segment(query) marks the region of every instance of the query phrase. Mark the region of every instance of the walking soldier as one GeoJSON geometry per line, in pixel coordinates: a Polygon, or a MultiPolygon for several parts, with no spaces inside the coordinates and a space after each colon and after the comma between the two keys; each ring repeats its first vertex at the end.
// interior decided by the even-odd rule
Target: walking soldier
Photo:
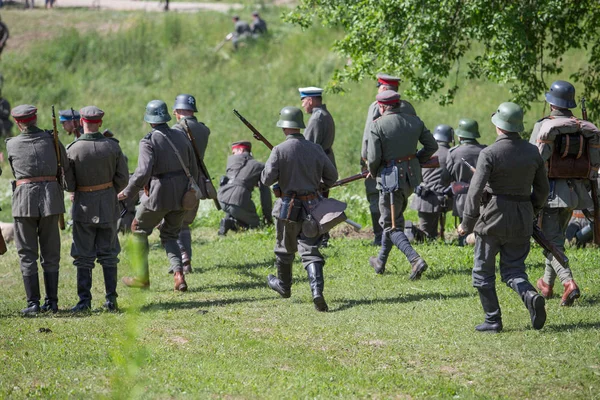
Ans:
{"type": "Polygon", "coordinates": [[[501,279],[520,296],[530,313],[531,322],[534,329],[541,329],[546,321],[545,302],[530,283],[525,270],[525,261],[530,250],[530,239],[533,232],[533,221],[536,214],[544,205],[549,189],[543,160],[538,154],[537,149],[519,136],[519,132],[523,132],[523,110],[516,103],[501,103],[492,118],[498,136],[495,143],[481,151],[473,178],[466,197],[463,220],[458,229],[458,233],[463,236],[473,231],[476,235],[473,275],[473,286],[478,290],[482,306],[485,312],[485,322],[475,327],[477,331],[489,331],[498,332],[502,330],[501,312],[495,288],[496,255],[500,252],[500,269],[501,279]],[[486,197],[480,214],[482,195],[486,197]]]}
{"type": "Polygon", "coordinates": [[[167,122],[171,119],[166,104],[160,100],[152,100],[147,104],[144,119],[154,129],[140,141],[138,165],[127,186],[119,195],[120,201],[144,189],[146,194],[142,199],[132,226],[134,237],[142,256],[141,270],[136,277],[124,277],[123,281],[128,287],[149,288],[148,237],[160,221],[164,219],[160,232],[160,237],[174,274],[175,290],[186,291],[187,285],[182,270],[182,255],[177,242],[185,212],[182,203],[183,198],[190,184],[188,176],[194,179],[198,176],[198,168],[190,141],[183,132],[168,127],[167,122]]]}
{"type": "Polygon", "coordinates": [[[414,188],[422,182],[420,163],[427,161],[438,148],[436,141],[419,117],[400,112],[400,95],[396,92],[389,90],[379,93],[376,97],[382,116],[373,122],[368,142],[367,163],[370,175],[376,177],[379,193],[380,225],[384,231],[382,242],[378,257],[370,257],[369,262],[378,274],[384,273],[388,256],[394,244],[404,253],[412,268],[410,276],[411,280],[419,279],[427,268],[427,264],[412,247],[404,232],[404,220],[403,213],[407,205],[407,200],[414,188]],[[416,152],[418,141],[425,147],[416,152]]]}
{"type": "MultiPolygon", "coordinates": [[[[40,311],[58,312],[58,289],[60,254],[59,216],[65,212],[63,189],[57,179],[63,175],[58,166],[57,149],[61,160],[66,160],[66,151],[60,142],[54,142],[53,134],[37,128],[37,109],[31,105],[20,105],[12,109],[11,113],[21,134],[16,137],[7,139],[7,147],[8,159],[16,181],[13,182],[12,213],[14,219],[15,243],[20,260],[20,264],[27,297],[27,308],[21,311],[24,315],[34,314],[40,311]],[[38,258],[38,244],[46,294],[45,302],[40,309],[40,293],[37,262],[38,258]]],[[[68,166],[64,169],[68,172],[68,166]]]]}
{"type": "Polygon", "coordinates": [[[323,273],[324,259],[318,248],[322,236],[308,237],[309,233],[304,231],[303,226],[306,211],[319,202],[318,188],[327,189],[339,178],[336,169],[321,147],[305,139],[299,130],[305,128],[302,111],[295,107],[285,107],[281,110],[277,127],[282,128],[286,138],[284,142],[274,147],[262,173],[261,180],[264,185],[269,186],[277,182],[282,194],[275,203],[273,215],[276,219],[276,242],[275,249],[277,276],[268,275],[268,285],[283,297],[288,299],[291,295],[292,267],[295,254],[298,250],[307,273],[315,308],[319,311],[329,311],[323,295],[324,281],[323,273]]]}
{"type": "Polygon", "coordinates": [[[75,193],[72,210],[73,228],[73,242],[71,254],[74,259],[73,263],[77,268],[77,290],[80,301],[71,310],[75,312],[91,310],[92,271],[96,259],[103,269],[106,297],[105,308],[110,311],[117,311],[117,267],[120,248],[117,236],[117,222],[120,212],[117,195],[128,183],[127,162],[116,139],[106,137],[98,131],[102,125],[103,111],[93,105],[80,109],[81,123],[84,133],[66,148],[70,169],[66,175],[67,191],[75,193]]]}

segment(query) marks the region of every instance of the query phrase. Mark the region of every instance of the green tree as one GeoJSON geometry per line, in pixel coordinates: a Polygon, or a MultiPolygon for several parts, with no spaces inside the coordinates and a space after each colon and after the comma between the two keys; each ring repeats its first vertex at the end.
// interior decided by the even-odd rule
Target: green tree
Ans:
{"type": "Polygon", "coordinates": [[[600,117],[600,3],[596,0],[332,0],[301,0],[296,9],[285,16],[286,20],[307,28],[317,19],[325,26],[342,28],[346,35],[334,43],[334,49],[350,60],[345,67],[336,71],[330,83],[330,89],[339,90],[344,82],[370,77],[378,70],[398,74],[407,82],[406,94],[412,99],[426,99],[436,95],[441,105],[451,103],[458,88],[458,79],[452,80],[453,75],[459,76],[461,60],[466,64],[468,78],[483,78],[499,83],[508,84],[513,100],[526,108],[548,88],[551,82],[546,81],[547,75],[562,74],[561,60],[569,49],[587,49],[588,65],[578,71],[571,71],[570,79],[583,82],[585,88],[584,93],[592,117],[600,117]],[[469,60],[464,59],[469,50],[469,60]]]}

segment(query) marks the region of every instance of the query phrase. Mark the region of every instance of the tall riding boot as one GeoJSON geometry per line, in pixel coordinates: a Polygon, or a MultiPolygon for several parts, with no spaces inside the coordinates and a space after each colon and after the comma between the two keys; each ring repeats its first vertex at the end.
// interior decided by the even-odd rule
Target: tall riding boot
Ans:
{"type": "Polygon", "coordinates": [[[117,284],[117,266],[113,267],[103,267],[103,271],[106,297],[105,295],[106,300],[103,306],[106,310],[111,311],[117,311],[118,309],[117,299],[118,295],[116,290],[117,284]]]}
{"type": "Polygon", "coordinates": [[[267,281],[270,288],[280,294],[281,297],[286,298],[291,297],[292,273],[292,264],[286,264],[278,260],[275,264],[277,271],[277,277],[271,274],[268,275],[267,281]]]}
{"type": "Polygon", "coordinates": [[[91,310],[91,303],[92,297],[91,293],[92,281],[92,269],[88,268],[77,268],[77,290],[80,301],[70,310],[73,312],[78,312],[87,311],[91,310]]]}
{"type": "Polygon", "coordinates": [[[382,244],[382,238],[383,230],[380,225],[379,222],[380,214],[378,213],[371,213],[372,224],[374,233],[374,241],[371,243],[376,246],[381,246],[382,244]]]}
{"type": "MultiPolygon", "coordinates": [[[[136,271],[136,276],[128,277],[123,277],[122,281],[126,286],[131,287],[145,289],[149,288],[150,284],[149,279],[149,266],[148,259],[149,247],[147,235],[143,233],[134,233],[133,237],[134,245],[134,256],[132,260],[136,271]]],[[[135,229],[131,229],[135,232],[135,229]]]]}
{"type": "Polygon", "coordinates": [[[509,285],[514,291],[518,293],[530,314],[531,323],[534,329],[539,330],[544,326],[546,319],[545,300],[534,288],[529,281],[523,279],[510,281],[509,285]]]}
{"type": "Polygon", "coordinates": [[[23,276],[23,280],[27,299],[27,308],[21,310],[22,314],[26,316],[29,315],[34,315],[40,312],[40,304],[39,306],[41,295],[40,297],[39,277],[37,273],[30,276],[23,276]]]}
{"type": "Polygon", "coordinates": [[[372,266],[377,274],[382,274],[385,272],[385,268],[389,254],[391,251],[393,244],[391,240],[389,231],[384,231],[382,235],[381,247],[379,253],[377,257],[370,257],[369,260],[370,265],[372,266]]]}
{"type": "Polygon", "coordinates": [[[43,273],[46,296],[44,304],[41,307],[41,311],[44,312],[50,311],[53,313],[58,313],[58,296],[57,296],[59,276],[59,271],[53,272],[45,272],[43,273]]]}
{"type": "Polygon", "coordinates": [[[235,219],[229,215],[227,214],[225,218],[221,219],[220,226],[218,233],[219,236],[225,236],[229,230],[235,231],[239,230],[235,219]]]}
{"type": "Polygon", "coordinates": [[[391,231],[390,236],[393,244],[397,246],[404,254],[411,265],[411,272],[409,278],[411,280],[417,280],[421,278],[422,273],[426,271],[428,267],[427,263],[420,256],[414,249],[411,245],[405,233],[401,230],[391,231]]]}
{"type": "Polygon", "coordinates": [[[308,278],[312,293],[314,306],[317,311],[325,312],[328,311],[328,307],[325,301],[323,294],[324,285],[323,268],[323,263],[310,263],[306,268],[308,278]]]}
{"type": "Polygon", "coordinates": [[[481,304],[485,314],[485,319],[484,323],[480,324],[475,327],[476,330],[482,332],[500,332],[503,327],[502,325],[501,312],[495,287],[490,288],[477,288],[479,295],[481,304]]]}
{"type": "Polygon", "coordinates": [[[183,269],[183,273],[186,274],[193,273],[191,262],[192,258],[191,237],[191,232],[188,226],[187,228],[182,228],[182,229],[179,235],[178,241],[177,241],[181,251],[182,257],[183,269]]]}

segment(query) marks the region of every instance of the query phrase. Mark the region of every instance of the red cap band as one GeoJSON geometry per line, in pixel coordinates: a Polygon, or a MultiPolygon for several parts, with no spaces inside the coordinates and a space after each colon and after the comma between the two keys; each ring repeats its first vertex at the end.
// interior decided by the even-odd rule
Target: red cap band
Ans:
{"type": "Polygon", "coordinates": [[[233,146],[232,145],[232,150],[240,148],[242,149],[246,149],[250,150],[251,149],[250,146],[248,146],[244,144],[238,144],[233,146]]]}
{"type": "Polygon", "coordinates": [[[28,117],[22,118],[20,118],[14,117],[15,121],[19,123],[26,123],[35,120],[37,117],[37,115],[35,114],[28,117]]]}
{"type": "Polygon", "coordinates": [[[102,119],[90,119],[81,117],[81,119],[83,122],[93,124],[102,122],[102,119]]]}
{"type": "Polygon", "coordinates": [[[399,86],[399,82],[398,81],[394,81],[386,80],[382,78],[378,78],[378,82],[382,84],[382,85],[393,86],[398,87],[399,86]]]}
{"type": "Polygon", "coordinates": [[[401,100],[399,99],[392,99],[394,100],[390,100],[382,101],[378,100],[376,101],[380,104],[389,105],[398,103],[401,100]]]}

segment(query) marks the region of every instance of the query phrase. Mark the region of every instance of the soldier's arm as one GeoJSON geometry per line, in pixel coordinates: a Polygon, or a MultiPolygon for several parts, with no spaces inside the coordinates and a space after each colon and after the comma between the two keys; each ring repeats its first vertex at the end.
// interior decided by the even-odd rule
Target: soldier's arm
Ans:
{"type": "Polygon", "coordinates": [[[76,179],[73,159],[70,157],[73,157],[73,151],[71,147],[67,153],[67,157],[64,160],[63,165],[69,165],[69,168],[65,168],[65,175],[64,173],[65,181],[65,186],[66,187],[62,188],[68,192],[74,192],[76,189],[76,179]]]}
{"type": "Polygon", "coordinates": [[[272,208],[272,198],[271,191],[268,186],[263,185],[259,180],[258,184],[259,188],[260,199],[263,217],[268,220],[271,218],[272,208]]]}
{"type": "MultiPolygon", "coordinates": [[[[62,143],[59,140],[59,148],[61,160],[61,163],[63,171],[62,172],[63,176],[65,176],[73,174],[72,169],[72,165],[68,158],[68,155],[66,150],[62,143]]],[[[62,185],[63,189],[69,191],[67,188],[67,183],[65,178],[64,184],[62,185]]],[[[73,190],[69,190],[74,192],[75,188],[74,187],[73,190]]]]}
{"type": "Polygon", "coordinates": [[[365,160],[367,159],[367,155],[368,139],[370,134],[373,121],[373,115],[372,110],[370,105],[368,112],[363,133],[361,151],[361,159],[365,160]]]}
{"type": "Polygon", "coordinates": [[[382,162],[382,147],[380,138],[377,132],[377,123],[373,123],[369,137],[367,151],[367,164],[369,171],[371,175],[375,176],[382,162]]]}
{"type": "Polygon", "coordinates": [[[148,139],[141,139],[139,147],[139,154],[137,167],[133,174],[130,178],[127,187],[123,190],[125,197],[132,197],[142,190],[148,183],[150,179],[154,162],[154,156],[151,144],[148,139]]]}
{"type": "Polygon", "coordinates": [[[327,156],[323,150],[324,164],[322,178],[323,186],[328,189],[336,182],[338,178],[338,174],[337,170],[331,161],[327,156]]]}
{"type": "Polygon", "coordinates": [[[534,210],[536,214],[545,206],[550,189],[547,175],[547,171],[544,164],[543,160],[539,156],[539,165],[534,177],[532,194],[531,195],[531,199],[534,210]]]}
{"type": "Polygon", "coordinates": [[[117,193],[118,193],[126,187],[128,183],[129,179],[129,173],[128,169],[127,160],[123,153],[119,150],[119,155],[117,159],[117,163],[115,172],[115,176],[113,178],[113,184],[117,193]]]}
{"type": "Polygon", "coordinates": [[[200,168],[198,167],[198,163],[196,157],[195,152],[192,146],[191,142],[188,142],[188,155],[190,162],[190,166],[189,170],[192,177],[199,177],[200,173],[200,168]]]}
{"type": "Polygon", "coordinates": [[[481,152],[476,167],[476,171],[470,183],[470,185],[465,203],[462,226],[467,233],[472,232],[480,214],[480,207],[482,194],[490,176],[492,166],[491,157],[487,152],[481,152]]]}
{"type": "Polygon", "coordinates": [[[320,119],[320,114],[315,117],[311,117],[308,122],[307,126],[304,132],[304,135],[306,139],[314,143],[318,144],[322,146],[323,138],[323,131],[322,124],[319,123],[320,119]]]}
{"type": "Polygon", "coordinates": [[[266,186],[270,186],[278,181],[279,175],[278,157],[277,150],[276,146],[272,151],[266,163],[265,162],[265,167],[261,174],[261,180],[262,184],[266,186]]]}
{"type": "Polygon", "coordinates": [[[429,159],[438,149],[438,145],[436,141],[431,133],[423,123],[422,131],[419,138],[419,142],[424,146],[417,153],[417,157],[420,163],[423,163],[429,159]]]}

